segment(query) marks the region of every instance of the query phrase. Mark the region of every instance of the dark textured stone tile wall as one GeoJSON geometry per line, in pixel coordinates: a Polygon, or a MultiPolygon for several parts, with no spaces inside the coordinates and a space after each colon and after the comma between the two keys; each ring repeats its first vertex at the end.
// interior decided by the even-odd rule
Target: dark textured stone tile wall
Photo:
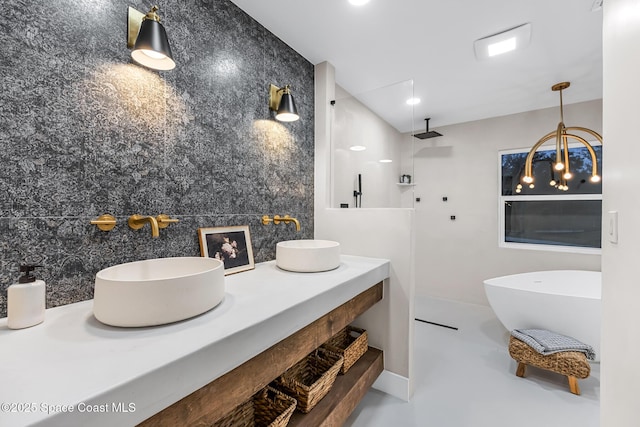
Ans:
{"type": "Polygon", "coordinates": [[[17,281],[19,264],[27,262],[44,265],[39,274],[47,283],[47,307],[92,299],[95,272],[114,264],[148,258],[199,255],[197,227],[249,225],[256,263],[275,258],[275,244],[282,239],[313,238],[313,65],[227,0],[160,1],[160,11],[178,67],[170,72],[154,72],[133,64],[126,46],[126,13],[129,5],[145,13],[150,5],[142,2],[70,0],[44,1],[5,0],[0,11],[0,252],[0,317],[6,316],[6,287],[17,281]],[[286,125],[276,122],[268,108],[268,84],[290,84],[302,119],[286,125]],[[133,213],[146,215],[169,214],[181,221],[161,231],[161,237],[153,240],[148,226],[139,232],[127,228],[126,219],[133,213]],[[301,220],[302,232],[296,233],[293,224],[263,226],[260,221],[262,214],[289,214],[301,220]],[[112,232],[102,232],[88,222],[106,212],[116,216],[119,224],[112,232]]]}

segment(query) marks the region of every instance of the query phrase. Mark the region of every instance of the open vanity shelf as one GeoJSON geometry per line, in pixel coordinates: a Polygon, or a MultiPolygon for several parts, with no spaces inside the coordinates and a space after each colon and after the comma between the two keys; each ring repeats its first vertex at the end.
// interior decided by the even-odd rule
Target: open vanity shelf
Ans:
{"type": "Polygon", "coordinates": [[[342,424],[355,408],[364,395],[383,370],[383,352],[372,347],[353,365],[345,375],[339,375],[336,379],[331,391],[307,414],[295,411],[287,427],[330,426],[338,426],[342,424]]]}
{"type": "MultiPolygon", "coordinates": [[[[383,298],[383,283],[379,282],[368,289],[239,366],[139,424],[140,426],[149,427],[184,425],[208,425],[218,420],[238,405],[245,401],[330,338],[383,298]]],[[[383,352],[370,347],[366,354],[352,366],[346,375],[339,375],[331,391],[309,414],[295,413],[289,425],[309,427],[318,426],[337,426],[342,425],[383,369],[383,352]]]]}

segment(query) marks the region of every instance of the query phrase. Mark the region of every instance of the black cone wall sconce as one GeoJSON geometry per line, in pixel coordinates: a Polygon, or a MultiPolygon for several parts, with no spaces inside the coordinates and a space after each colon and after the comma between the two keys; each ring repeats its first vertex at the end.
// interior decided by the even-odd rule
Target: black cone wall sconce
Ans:
{"type": "Polygon", "coordinates": [[[131,56],[135,62],[146,67],[157,70],[172,70],[176,65],[173,59],[166,32],[157,13],[158,6],[153,6],[146,15],[129,6],[128,13],[128,47],[132,49],[131,56]]]}
{"type": "Polygon", "coordinates": [[[284,122],[290,122],[297,121],[299,117],[295,103],[291,94],[289,85],[280,88],[272,84],[270,86],[270,93],[269,106],[271,110],[276,111],[276,115],[275,116],[276,120],[284,122]]]}

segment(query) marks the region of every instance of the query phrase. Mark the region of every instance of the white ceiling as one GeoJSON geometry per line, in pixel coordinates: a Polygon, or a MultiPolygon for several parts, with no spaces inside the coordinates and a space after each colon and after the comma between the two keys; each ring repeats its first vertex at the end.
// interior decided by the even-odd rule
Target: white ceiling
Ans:
{"type": "Polygon", "coordinates": [[[372,102],[370,106],[400,131],[424,131],[424,118],[431,117],[430,128],[556,106],[559,102],[558,93],[549,90],[554,83],[570,80],[572,86],[563,92],[563,102],[567,104],[602,98],[602,10],[592,12],[593,0],[374,0],[363,6],[355,7],[345,0],[231,0],[238,6],[312,63],[327,61],[335,66],[337,83],[354,96],[409,79],[413,79],[415,95],[423,101],[415,107],[414,125],[402,107],[396,109],[383,100],[386,106],[383,113],[372,102]],[[524,23],[532,24],[531,43],[527,48],[482,61],[475,60],[473,41],[506,30],[524,23]]]}

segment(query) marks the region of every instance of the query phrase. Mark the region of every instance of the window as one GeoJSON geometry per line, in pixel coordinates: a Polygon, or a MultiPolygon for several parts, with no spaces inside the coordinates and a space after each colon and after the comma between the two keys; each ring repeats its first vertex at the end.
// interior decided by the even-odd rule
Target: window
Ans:
{"type": "MultiPolygon", "coordinates": [[[[535,180],[533,188],[521,181],[528,150],[512,150],[500,152],[499,226],[501,247],[587,253],[600,253],[601,243],[602,182],[594,183],[590,181],[592,162],[587,150],[582,144],[570,145],[569,154],[573,178],[567,182],[568,190],[558,189],[560,175],[552,169],[555,158],[555,148],[540,148],[533,157],[533,175],[535,180]]],[[[592,142],[597,158],[600,175],[602,176],[602,146],[592,142]]]]}

